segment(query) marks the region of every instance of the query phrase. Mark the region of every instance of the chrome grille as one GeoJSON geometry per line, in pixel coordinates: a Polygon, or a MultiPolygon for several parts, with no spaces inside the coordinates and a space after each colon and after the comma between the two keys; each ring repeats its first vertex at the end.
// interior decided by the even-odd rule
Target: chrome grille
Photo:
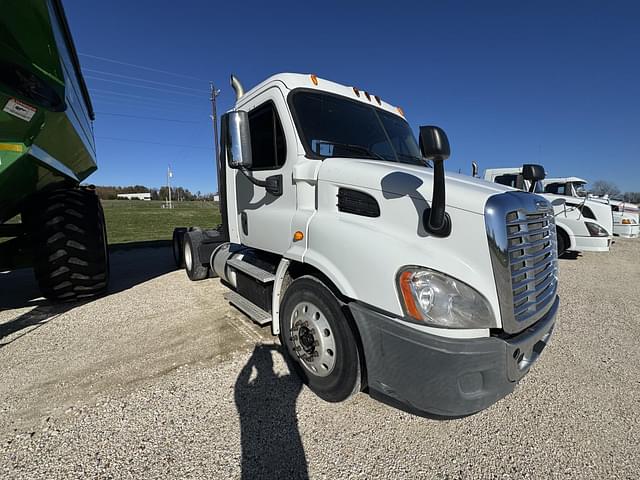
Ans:
{"type": "Polygon", "coordinates": [[[490,198],[485,209],[486,226],[501,312],[503,328],[509,333],[518,333],[541,318],[552,306],[557,294],[557,251],[555,224],[552,206],[542,197],[522,192],[508,192],[490,198]]]}
{"type": "Polygon", "coordinates": [[[536,314],[555,299],[557,283],[555,227],[552,211],[540,213],[528,213],[520,211],[515,211],[507,214],[507,225],[508,253],[511,276],[514,314],[515,321],[521,324],[536,314]]]}

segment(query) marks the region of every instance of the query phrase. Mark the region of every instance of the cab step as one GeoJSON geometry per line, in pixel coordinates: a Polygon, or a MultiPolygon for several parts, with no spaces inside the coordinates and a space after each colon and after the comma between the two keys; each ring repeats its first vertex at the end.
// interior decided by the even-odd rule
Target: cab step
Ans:
{"type": "Polygon", "coordinates": [[[255,322],[262,326],[263,326],[271,322],[272,318],[271,314],[233,290],[224,294],[224,298],[233,305],[244,313],[255,322]]]}
{"type": "Polygon", "coordinates": [[[269,283],[275,281],[275,274],[272,273],[257,266],[252,264],[236,258],[232,258],[226,262],[228,266],[230,266],[248,275],[262,283],[269,283]]]}

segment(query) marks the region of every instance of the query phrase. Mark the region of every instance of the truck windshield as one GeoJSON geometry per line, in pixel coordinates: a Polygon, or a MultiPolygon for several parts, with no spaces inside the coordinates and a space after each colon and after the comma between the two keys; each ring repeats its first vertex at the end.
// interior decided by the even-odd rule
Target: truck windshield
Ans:
{"type": "Polygon", "coordinates": [[[581,183],[575,182],[570,184],[573,188],[575,194],[574,196],[582,197],[586,197],[587,195],[586,183],[581,183]]]}
{"type": "Polygon", "coordinates": [[[422,156],[411,129],[406,121],[400,117],[378,108],[339,96],[322,92],[299,91],[293,93],[292,102],[296,120],[306,151],[319,158],[336,157],[345,157],[368,158],[427,166],[427,162],[422,156]]]}

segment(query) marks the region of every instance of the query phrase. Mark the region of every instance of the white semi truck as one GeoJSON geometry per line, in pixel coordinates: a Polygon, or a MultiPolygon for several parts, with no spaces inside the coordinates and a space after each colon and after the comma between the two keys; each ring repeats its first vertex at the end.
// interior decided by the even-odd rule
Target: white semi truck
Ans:
{"type": "MultiPolygon", "coordinates": [[[[612,211],[613,225],[613,235],[629,238],[636,238],[640,236],[640,225],[639,210],[637,206],[624,201],[592,196],[588,195],[585,188],[588,182],[582,178],[576,177],[558,177],[556,178],[547,178],[543,180],[545,192],[570,197],[575,197],[574,203],[593,205],[595,203],[605,204],[612,211]]],[[[572,201],[567,200],[568,204],[572,201]]]]}
{"type": "Polygon", "coordinates": [[[573,205],[563,196],[548,193],[544,193],[542,182],[546,175],[543,166],[532,164],[515,167],[486,169],[484,179],[488,181],[539,194],[553,204],[557,234],[558,256],[570,251],[580,252],[584,251],[599,252],[608,252],[612,243],[613,219],[609,208],[601,208],[605,205],[594,202],[582,205],[580,201],[573,205]],[[538,171],[538,179],[529,179],[523,174],[526,170],[533,170],[538,171]]]}
{"type": "Polygon", "coordinates": [[[260,325],[270,323],[303,380],[322,399],[339,402],[366,388],[372,396],[407,405],[410,410],[445,416],[467,415],[483,409],[510,393],[540,355],[552,334],[558,305],[556,240],[553,211],[548,201],[539,196],[460,175],[444,173],[443,161],[450,155],[447,137],[439,127],[421,127],[419,145],[400,109],[367,92],[306,74],[276,74],[245,93],[238,79],[231,77],[237,98],[234,109],[221,117],[221,142],[218,170],[222,224],[217,230],[184,229],[174,232],[176,260],[193,280],[216,275],[229,289],[228,300],[260,325]]]}

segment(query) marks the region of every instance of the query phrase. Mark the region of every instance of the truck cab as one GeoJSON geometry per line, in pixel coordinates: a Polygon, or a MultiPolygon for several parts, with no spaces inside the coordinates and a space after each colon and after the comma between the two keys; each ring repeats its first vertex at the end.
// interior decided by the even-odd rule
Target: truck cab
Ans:
{"type": "Polygon", "coordinates": [[[604,205],[611,210],[613,225],[613,235],[629,238],[637,238],[640,234],[640,229],[639,212],[638,207],[627,202],[606,198],[601,198],[589,195],[586,190],[587,181],[578,177],[561,177],[559,178],[549,178],[542,181],[546,192],[557,195],[562,195],[568,197],[572,197],[577,200],[567,200],[568,204],[586,205],[596,213],[596,208],[603,209],[600,205],[604,205]]]}
{"type": "Polygon", "coordinates": [[[449,155],[448,139],[442,128],[422,126],[418,142],[399,108],[360,88],[338,84],[312,75],[284,73],[269,78],[247,92],[234,76],[231,81],[237,96],[234,108],[222,116],[218,175],[223,223],[216,231],[189,229],[175,233],[175,248],[191,279],[217,276],[229,289],[227,299],[259,324],[270,324],[303,381],[322,399],[339,402],[362,390],[416,412],[447,416],[467,415],[482,410],[511,392],[541,354],[552,333],[558,308],[556,238],[553,208],[544,197],[444,171],[443,163],[449,155]]]}
{"type": "Polygon", "coordinates": [[[570,251],[580,252],[584,251],[601,252],[608,252],[612,241],[613,221],[611,213],[596,203],[567,201],[565,196],[545,192],[543,184],[544,176],[544,169],[540,166],[536,166],[543,172],[542,179],[526,179],[523,174],[523,167],[495,168],[486,170],[484,176],[485,180],[518,189],[537,193],[551,202],[553,206],[558,240],[558,255],[561,256],[570,251]]]}

